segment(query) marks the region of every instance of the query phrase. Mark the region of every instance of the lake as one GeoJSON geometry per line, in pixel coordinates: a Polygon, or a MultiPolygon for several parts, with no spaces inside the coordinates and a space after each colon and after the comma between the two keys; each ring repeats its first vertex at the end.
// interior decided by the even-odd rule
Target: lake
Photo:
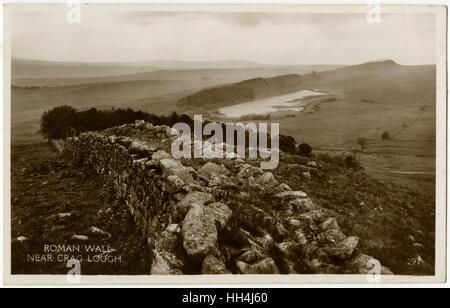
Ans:
{"type": "Polygon", "coordinates": [[[302,99],[309,96],[325,95],[325,93],[307,90],[301,90],[293,93],[277,96],[262,99],[258,99],[253,101],[220,108],[219,112],[229,118],[236,118],[247,115],[262,115],[274,112],[283,111],[303,111],[305,103],[302,99]]]}

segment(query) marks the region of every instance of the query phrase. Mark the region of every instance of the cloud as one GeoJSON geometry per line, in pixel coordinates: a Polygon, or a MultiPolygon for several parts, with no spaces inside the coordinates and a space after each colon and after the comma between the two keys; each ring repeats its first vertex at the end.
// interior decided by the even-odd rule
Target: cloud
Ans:
{"type": "Polygon", "coordinates": [[[382,24],[368,24],[364,14],[316,13],[278,13],[230,12],[151,12],[123,10],[104,7],[82,7],[81,24],[68,24],[65,19],[66,7],[58,7],[47,10],[16,11],[13,20],[13,56],[17,57],[65,61],[140,61],[166,59],[179,60],[211,60],[238,59],[277,64],[310,64],[315,63],[344,64],[354,64],[382,58],[389,58],[403,64],[435,63],[435,19],[433,14],[382,14],[382,24]]]}

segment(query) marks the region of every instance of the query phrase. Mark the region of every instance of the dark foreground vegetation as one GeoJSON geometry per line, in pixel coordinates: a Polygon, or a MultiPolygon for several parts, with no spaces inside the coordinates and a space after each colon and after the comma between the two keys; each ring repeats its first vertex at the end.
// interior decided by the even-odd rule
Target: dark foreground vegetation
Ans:
{"type": "Polygon", "coordinates": [[[11,259],[12,274],[66,274],[70,269],[66,267],[67,261],[57,260],[66,256],[82,256],[81,274],[86,275],[148,275],[151,262],[147,246],[142,237],[135,227],[134,221],[125,204],[116,199],[113,190],[91,169],[76,165],[70,160],[53,152],[49,145],[44,143],[16,146],[12,147],[11,176],[11,234],[12,238],[11,259]],[[53,244],[66,247],[80,246],[80,252],[68,250],[48,253],[44,246],[53,244]],[[91,226],[108,232],[111,236],[104,236],[90,232],[91,226]],[[90,238],[86,241],[73,240],[72,235],[87,234],[90,238]],[[85,246],[100,247],[105,251],[86,251],[85,246]],[[103,253],[104,259],[99,259],[95,256],[103,253]]]}

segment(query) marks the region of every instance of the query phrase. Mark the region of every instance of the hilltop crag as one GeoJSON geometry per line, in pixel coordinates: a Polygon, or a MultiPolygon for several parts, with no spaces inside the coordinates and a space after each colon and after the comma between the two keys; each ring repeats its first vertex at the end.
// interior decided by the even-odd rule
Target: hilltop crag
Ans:
{"type": "Polygon", "coordinates": [[[233,84],[205,89],[193,94],[187,96],[181,99],[177,102],[178,106],[186,110],[197,109],[204,110],[212,108],[217,108],[236,104],[251,101],[257,99],[281,95],[303,90],[304,86],[302,82],[303,77],[296,74],[289,75],[284,75],[268,78],[255,78],[241,81],[233,84]]]}

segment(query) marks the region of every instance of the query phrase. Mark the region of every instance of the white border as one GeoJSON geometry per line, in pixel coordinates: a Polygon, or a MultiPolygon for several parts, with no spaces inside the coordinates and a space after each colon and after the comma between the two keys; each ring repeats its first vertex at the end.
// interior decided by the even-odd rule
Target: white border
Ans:
{"type": "MultiPolygon", "coordinates": [[[[436,218],[436,254],[437,258],[436,263],[437,275],[433,277],[413,276],[387,276],[381,277],[381,283],[375,286],[380,286],[386,283],[423,283],[442,282],[446,280],[446,214],[446,163],[447,135],[442,128],[446,126],[447,117],[446,102],[447,75],[446,52],[447,42],[442,42],[447,30],[441,26],[446,24],[446,15],[441,10],[437,19],[438,24],[437,43],[438,56],[437,63],[437,79],[436,156],[437,165],[436,172],[436,201],[437,205],[436,218]]],[[[208,287],[219,286],[226,284],[265,284],[264,286],[293,286],[297,283],[315,284],[346,283],[360,283],[367,287],[366,275],[228,275],[222,276],[210,275],[186,276],[82,276],[83,285],[94,285],[129,284],[139,285],[154,284],[199,284],[208,283],[208,287]]],[[[9,163],[10,155],[9,151],[10,145],[10,71],[4,69],[3,96],[3,158],[4,183],[3,200],[5,218],[10,216],[10,177],[9,163]]],[[[64,275],[9,275],[9,263],[4,266],[3,280],[10,285],[68,285],[64,275]]],[[[254,1],[252,2],[265,4],[257,7],[257,11],[278,11],[287,8],[291,11],[325,12],[329,9],[336,13],[336,8],[344,9],[340,6],[287,6],[271,5],[271,1],[254,1]]],[[[436,13],[436,8],[429,6],[421,6],[395,7],[383,7],[383,11],[399,10],[404,13],[431,11],[436,13]]],[[[5,260],[10,260],[10,221],[1,219],[4,223],[3,251],[5,260]]],[[[8,33],[3,30],[3,62],[4,68],[10,68],[10,42],[8,33]]],[[[358,1],[333,1],[332,4],[362,4],[362,6],[345,6],[345,12],[366,12],[366,2],[358,1]]],[[[182,5],[155,5],[150,9],[158,9],[171,7],[175,10],[205,8],[201,5],[186,6],[182,5]]],[[[226,5],[226,9],[238,11],[252,9],[250,4],[226,5]]],[[[277,1],[281,3],[297,4],[302,3],[327,4],[331,1],[322,1],[277,1]]],[[[224,3],[224,1],[169,1],[173,3],[224,3]]],[[[89,3],[100,3],[107,4],[120,3],[120,1],[89,1],[89,3]]],[[[168,1],[132,1],[136,3],[159,3],[168,1]]],[[[447,3],[442,1],[429,1],[425,4],[442,4],[447,3]]],[[[384,1],[380,3],[398,3],[405,4],[404,1],[384,1]]],[[[8,1],[4,3],[30,3],[27,1],[8,1]]],[[[216,10],[221,5],[212,5],[207,10],[216,10]]],[[[66,1],[50,1],[54,3],[66,4],[66,1]]],[[[420,1],[407,1],[412,4],[421,4],[420,1]]],[[[227,4],[234,3],[239,3],[239,1],[226,1],[227,4]]],[[[4,24],[8,24],[7,20],[8,16],[5,16],[4,24]]],[[[119,5],[120,9],[124,9],[124,5],[119,5]]],[[[139,9],[143,9],[143,5],[138,5],[139,9]]]]}

